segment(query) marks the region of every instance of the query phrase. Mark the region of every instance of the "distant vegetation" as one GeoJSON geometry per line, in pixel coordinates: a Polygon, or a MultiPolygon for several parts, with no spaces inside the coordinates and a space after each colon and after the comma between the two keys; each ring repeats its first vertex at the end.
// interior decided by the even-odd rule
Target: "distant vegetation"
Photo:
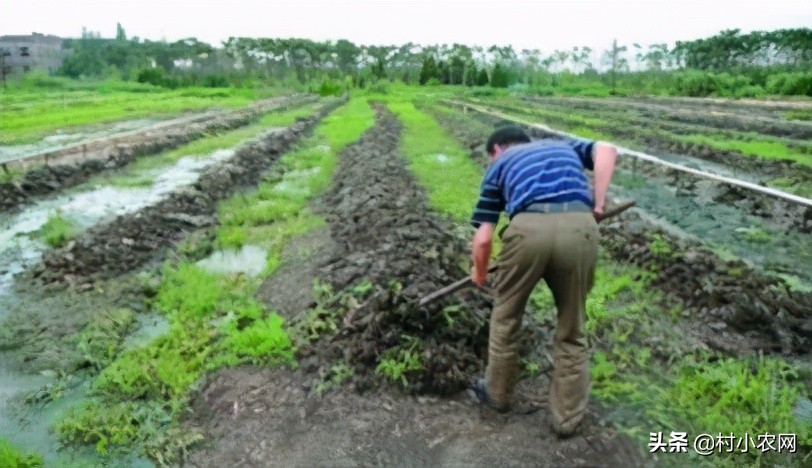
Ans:
{"type": "Polygon", "coordinates": [[[544,95],[561,94],[595,95],[663,94],[695,96],[756,97],[764,95],[812,95],[812,29],[804,28],[744,33],[737,29],[723,31],[712,37],[688,41],[678,41],[671,50],[666,44],[624,45],[614,42],[603,51],[594,51],[588,47],[558,50],[546,55],[538,49],[515,51],[512,46],[471,47],[459,44],[422,46],[412,43],[396,46],[360,46],[346,40],[319,42],[304,39],[230,38],[217,48],[192,38],[170,43],[128,38],[120,24],[116,39],[106,39],[85,30],[80,38],[67,40],[64,46],[71,49],[58,73],[71,78],[118,78],[166,88],[193,87],[252,87],[271,85],[310,90],[324,95],[338,94],[351,87],[386,86],[387,82],[427,85],[446,84],[476,87],[513,88],[544,95]]]}

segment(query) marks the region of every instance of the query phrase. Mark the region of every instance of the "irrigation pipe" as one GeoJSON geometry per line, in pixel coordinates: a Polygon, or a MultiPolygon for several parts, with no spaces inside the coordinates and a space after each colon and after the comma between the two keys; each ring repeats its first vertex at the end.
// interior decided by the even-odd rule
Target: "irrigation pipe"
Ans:
{"type": "MultiPolygon", "coordinates": [[[[726,184],[743,188],[812,208],[812,199],[803,197],[742,180],[730,178],[665,161],[655,156],[627,148],[616,146],[620,154],[627,155],[672,169],[726,184]]],[[[578,138],[577,135],[558,130],[545,125],[529,121],[521,118],[469,103],[450,100],[443,100],[444,103],[472,109],[479,112],[512,121],[558,135],[578,138]]]]}

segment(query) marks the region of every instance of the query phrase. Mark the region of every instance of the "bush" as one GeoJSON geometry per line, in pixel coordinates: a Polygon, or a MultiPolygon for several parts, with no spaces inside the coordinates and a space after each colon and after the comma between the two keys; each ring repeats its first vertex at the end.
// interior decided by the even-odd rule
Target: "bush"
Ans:
{"type": "Polygon", "coordinates": [[[759,97],[765,95],[765,90],[761,86],[755,85],[749,85],[735,91],[734,95],[736,98],[751,97],[759,97]]]}
{"type": "Polygon", "coordinates": [[[317,93],[321,96],[340,96],[343,92],[342,86],[338,83],[330,79],[324,79],[317,90],[317,93]]]}
{"type": "Polygon", "coordinates": [[[164,73],[163,68],[157,67],[155,68],[144,68],[139,71],[137,76],[136,81],[140,83],[146,83],[151,84],[155,86],[161,86],[164,81],[164,73]]]}
{"type": "Polygon", "coordinates": [[[387,80],[379,80],[379,81],[369,86],[368,90],[373,93],[388,94],[389,90],[390,82],[387,80]]]}
{"type": "Polygon", "coordinates": [[[228,79],[223,75],[219,74],[213,74],[209,75],[206,75],[203,80],[203,85],[206,87],[217,88],[224,87],[228,87],[229,85],[228,79]]]}
{"type": "Polygon", "coordinates": [[[771,94],[794,95],[803,95],[812,96],[812,73],[808,72],[798,72],[796,73],[781,73],[770,76],[767,80],[766,90],[771,94]]]}

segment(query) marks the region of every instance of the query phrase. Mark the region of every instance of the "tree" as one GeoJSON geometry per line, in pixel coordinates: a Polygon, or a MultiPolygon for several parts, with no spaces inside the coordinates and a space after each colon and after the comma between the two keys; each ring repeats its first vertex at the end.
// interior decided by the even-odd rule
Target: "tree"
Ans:
{"type": "Polygon", "coordinates": [[[122,41],[120,42],[126,41],[126,35],[124,29],[121,24],[122,23],[117,23],[116,41],[122,41]]]}
{"type": "Polygon", "coordinates": [[[7,89],[6,77],[10,74],[12,70],[10,65],[6,65],[6,57],[9,57],[11,54],[11,52],[4,48],[0,48],[0,76],[2,76],[3,86],[4,89],[7,89]]]}
{"type": "Polygon", "coordinates": [[[476,85],[479,86],[487,86],[489,83],[489,78],[487,69],[484,67],[479,70],[476,80],[476,85]]]}
{"type": "Polygon", "coordinates": [[[609,69],[611,88],[611,93],[615,95],[616,91],[617,74],[622,71],[628,69],[628,61],[622,54],[627,50],[627,46],[619,46],[616,39],[612,42],[612,48],[605,51],[603,57],[605,64],[609,65],[609,69]]]}
{"type": "Polygon", "coordinates": [[[438,74],[438,67],[433,56],[429,55],[424,57],[422,66],[419,77],[419,84],[423,85],[427,84],[430,80],[434,78],[436,79],[438,74]]]}
{"type": "Polygon", "coordinates": [[[509,83],[509,78],[507,73],[504,67],[498,62],[494,66],[492,73],[491,83],[490,83],[492,87],[501,88],[506,88],[509,83]]]}

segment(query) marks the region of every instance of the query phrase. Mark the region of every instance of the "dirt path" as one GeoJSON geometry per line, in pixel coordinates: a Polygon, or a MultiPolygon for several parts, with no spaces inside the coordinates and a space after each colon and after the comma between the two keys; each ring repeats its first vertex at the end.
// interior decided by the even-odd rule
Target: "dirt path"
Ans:
{"type": "MultiPolygon", "coordinates": [[[[340,466],[376,465],[403,466],[513,466],[612,465],[639,466],[644,462],[631,442],[591,413],[581,433],[563,442],[552,435],[546,414],[547,375],[521,381],[513,409],[504,416],[473,403],[463,389],[468,381],[482,372],[487,337],[485,317],[491,302],[476,293],[462,296],[463,313],[454,316],[451,324],[443,317],[443,302],[426,311],[417,308],[414,301],[422,295],[466,273],[458,262],[465,254],[465,242],[450,234],[449,225],[428,213],[426,197],[397,153],[400,126],[390,113],[379,109],[376,126],[342,152],[333,185],[319,205],[330,226],[299,240],[283,253],[283,267],[265,283],[260,297],[286,317],[296,331],[313,319],[330,320],[330,311],[319,309],[313,294],[288,294],[294,282],[301,288],[318,277],[339,291],[358,291],[357,285],[367,282],[369,291],[331,305],[345,307],[335,323],[337,332],[321,334],[300,344],[298,370],[245,367],[220,371],[209,377],[194,402],[194,416],[186,423],[205,434],[207,444],[187,460],[191,466],[233,465],[340,466]],[[405,385],[388,383],[374,368],[378,359],[404,346],[404,334],[418,339],[421,369],[404,373],[405,385]],[[346,366],[352,374],[341,380],[335,373],[336,366],[346,366]]],[[[523,353],[545,346],[552,330],[528,318],[523,353]]]]}

